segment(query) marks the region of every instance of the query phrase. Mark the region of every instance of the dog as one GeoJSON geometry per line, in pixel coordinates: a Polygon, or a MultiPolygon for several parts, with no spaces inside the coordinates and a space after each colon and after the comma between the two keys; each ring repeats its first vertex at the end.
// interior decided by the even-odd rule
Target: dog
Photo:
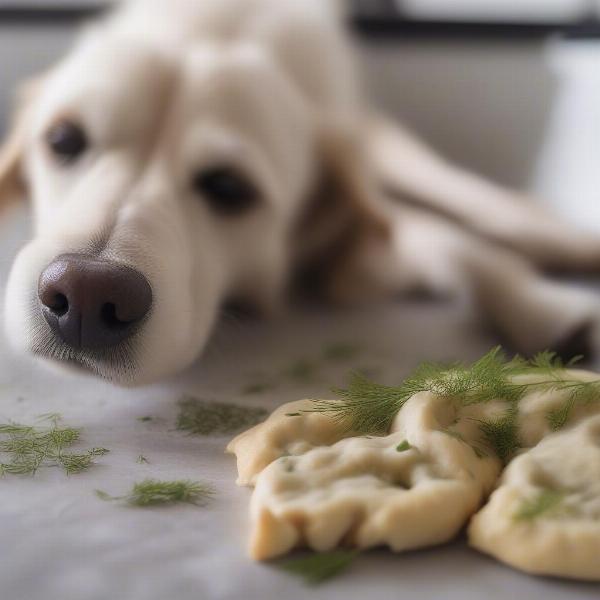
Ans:
{"type": "Polygon", "coordinates": [[[489,320],[513,349],[528,355],[540,349],[592,345],[599,320],[598,299],[589,291],[547,278],[546,270],[595,273],[600,269],[600,237],[569,226],[529,200],[449,164],[405,129],[370,107],[363,98],[350,43],[344,33],[342,4],[319,0],[130,0],[86,29],[63,61],[24,86],[13,127],[0,153],[0,204],[28,197],[34,213],[34,236],[17,255],[7,283],[4,317],[7,333],[14,346],[66,367],[87,371],[122,385],[143,385],[177,372],[199,358],[225,301],[242,300],[264,313],[277,312],[294,281],[305,280],[325,298],[338,303],[365,302],[415,291],[466,299],[489,320]]]}

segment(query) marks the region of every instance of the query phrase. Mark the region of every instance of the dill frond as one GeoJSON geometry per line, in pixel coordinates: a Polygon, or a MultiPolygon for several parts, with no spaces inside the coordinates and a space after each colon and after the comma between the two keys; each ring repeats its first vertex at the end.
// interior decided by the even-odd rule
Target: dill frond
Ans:
{"type": "Polygon", "coordinates": [[[187,480],[163,481],[152,479],[147,479],[134,485],[131,491],[126,496],[112,496],[101,490],[95,490],[96,495],[103,500],[116,500],[123,501],[132,506],[144,507],[178,503],[185,503],[203,506],[212,498],[215,492],[214,488],[210,484],[187,480]]]}
{"type": "Polygon", "coordinates": [[[149,462],[149,460],[143,455],[139,455],[136,460],[137,463],[142,464],[148,464],[149,462]]]}
{"type": "MultiPolygon", "coordinates": [[[[558,429],[566,423],[575,404],[580,403],[584,404],[600,400],[600,379],[587,382],[569,378],[566,369],[572,366],[577,359],[565,364],[552,352],[541,352],[529,360],[517,356],[508,360],[500,347],[495,347],[480,359],[469,365],[460,362],[449,364],[423,363],[398,386],[387,386],[376,383],[360,373],[354,372],[347,388],[333,390],[339,398],[335,400],[314,400],[312,408],[303,412],[327,413],[334,419],[344,423],[348,429],[362,434],[382,435],[387,433],[395,416],[409,398],[420,392],[430,392],[440,397],[457,399],[465,406],[489,402],[493,400],[504,400],[514,407],[530,391],[566,391],[565,404],[547,417],[552,428],[558,429]],[[523,374],[532,374],[540,376],[539,381],[524,383],[514,379],[523,374]]],[[[499,449],[505,460],[514,451],[517,440],[516,424],[509,419],[501,420],[487,423],[482,429],[484,436],[493,448],[499,449]]]]}
{"type": "Polygon", "coordinates": [[[517,412],[514,408],[510,408],[504,416],[484,421],[479,421],[479,425],[483,440],[505,464],[513,457],[520,447],[518,422],[517,421],[517,412]]]}
{"type": "Polygon", "coordinates": [[[39,421],[49,421],[51,426],[31,426],[14,423],[0,424],[0,435],[5,435],[5,439],[0,440],[0,454],[8,455],[9,461],[0,463],[0,474],[34,475],[40,467],[60,466],[68,475],[80,472],[90,467],[94,462],[94,458],[106,454],[109,450],[102,448],[95,448],[79,453],[69,453],[64,451],[80,440],[81,431],[76,428],[59,426],[60,415],[53,413],[40,416],[39,421]]]}
{"type": "Polygon", "coordinates": [[[538,493],[535,497],[524,500],[518,510],[514,515],[514,519],[518,521],[531,521],[541,516],[550,514],[556,511],[560,506],[564,498],[564,493],[558,490],[544,489],[538,493]]]}
{"type": "Polygon", "coordinates": [[[358,555],[358,551],[337,550],[329,552],[319,553],[287,560],[278,565],[281,569],[302,578],[307,584],[316,585],[326,581],[338,575],[347,569],[352,563],[358,555]]]}
{"type": "Polygon", "coordinates": [[[227,434],[233,433],[241,429],[252,426],[265,419],[268,414],[267,410],[263,408],[238,406],[238,405],[219,402],[207,401],[192,397],[184,397],[179,402],[180,409],[176,422],[176,428],[194,434],[204,435],[227,434]]]}

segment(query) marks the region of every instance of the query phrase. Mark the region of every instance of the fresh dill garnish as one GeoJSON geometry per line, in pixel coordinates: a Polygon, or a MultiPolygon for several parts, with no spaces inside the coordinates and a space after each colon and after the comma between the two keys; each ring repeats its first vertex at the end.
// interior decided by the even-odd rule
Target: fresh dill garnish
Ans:
{"type": "Polygon", "coordinates": [[[203,400],[189,396],[182,398],[179,402],[179,412],[176,422],[176,428],[194,434],[204,435],[229,434],[256,424],[266,418],[268,412],[265,408],[240,406],[233,404],[203,400]]]}
{"type": "Polygon", "coordinates": [[[408,450],[412,448],[411,444],[406,440],[405,440],[396,446],[396,451],[399,452],[403,452],[408,450]]]}
{"type": "Polygon", "coordinates": [[[347,569],[352,563],[358,555],[358,551],[339,550],[335,550],[330,552],[311,554],[307,556],[287,560],[277,565],[283,570],[300,577],[308,584],[312,585],[316,585],[328,580],[338,575],[347,569]]]}
{"type": "Polygon", "coordinates": [[[126,496],[112,496],[101,490],[96,490],[96,495],[103,500],[118,500],[123,501],[132,506],[143,507],[179,503],[186,503],[203,506],[211,499],[215,492],[213,487],[209,484],[187,480],[163,481],[152,479],[147,479],[135,484],[132,489],[126,496]]]}
{"type": "Polygon", "coordinates": [[[560,506],[564,498],[564,493],[558,490],[544,489],[538,493],[535,497],[524,500],[518,510],[514,515],[514,519],[520,521],[531,521],[541,516],[554,513],[560,506]]]}
{"type": "Polygon", "coordinates": [[[493,449],[496,454],[501,461],[506,464],[520,448],[519,431],[517,418],[518,414],[515,408],[511,406],[505,415],[487,420],[479,421],[479,426],[482,436],[484,442],[493,449]]]}
{"type": "Polygon", "coordinates": [[[326,360],[337,361],[342,361],[349,360],[355,357],[360,353],[360,349],[359,345],[351,342],[334,342],[324,347],[323,352],[323,356],[326,360]]]}
{"type": "MultiPolygon", "coordinates": [[[[561,408],[564,413],[549,415],[550,425],[557,429],[565,423],[575,403],[588,403],[600,399],[600,380],[585,381],[569,378],[567,368],[571,367],[575,361],[564,364],[553,352],[542,352],[529,360],[516,356],[510,360],[506,358],[500,347],[496,347],[480,359],[470,365],[459,362],[448,365],[432,363],[425,363],[420,366],[398,386],[388,386],[375,383],[360,373],[354,373],[347,388],[334,390],[339,397],[337,400],[314,400],[312,408],[305,412],[326,413],[346,425],[347,429],[358,433],[387,434],[395,416],[409,398],[420,392],[429,392],[441,397],[457,399],[465,406],[487,402],[498,399],[515,406],[529,391],[548,391],[553,390],[566,392],[566,407],[561,408]],[[521,382],[516,376],[527,374],[541,376],[539,381],[521,382]]],[[[516,441],[515,425],[508,418],[497,421],[482,423],[482,432],[487,441],[504,456],[508,457],[516,441]]]]}
{"type": "Polygon", "coordinates": [[[140,454],[137,458],[136,461],[137,463],[142,464],[148,464],[149,462],[149,461],[145,456],[140,454]]]}
{"type": "Polygon", "coordinates": [[[0,475],[7,474],[34,475],[40,467],[60,466],[68,475],[78,473],[88,468],[93,464],[96,457],[106,454],[108,450],[104,448],[93,448],[83,452],[70,452],[65,450],[80,440],[81,429],[59,426],[60,415],[53,413],[47,415],[43,415],[37,420],[49,421],[51,425],[37,426],[32,426],[15,423],[0,424],[0,454],[8,455],[9,460],[0,462],[0,475]]]}

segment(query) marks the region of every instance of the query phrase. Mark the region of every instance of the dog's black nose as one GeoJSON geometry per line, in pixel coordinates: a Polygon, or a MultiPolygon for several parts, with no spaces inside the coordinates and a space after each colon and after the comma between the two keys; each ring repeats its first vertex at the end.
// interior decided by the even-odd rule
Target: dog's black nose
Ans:
{"type": "Polygon", "coordinates": [[[39,279],[38,294],[45,319],[55,332],[65,343],[74,348],[103,349],[116,345],[132,335],[137,325],[149,312],[152,302],[152,291],[146,278],[136,270],[116,263],[87,256],[86,255],[61,255],[43,271],[39,279]]]}

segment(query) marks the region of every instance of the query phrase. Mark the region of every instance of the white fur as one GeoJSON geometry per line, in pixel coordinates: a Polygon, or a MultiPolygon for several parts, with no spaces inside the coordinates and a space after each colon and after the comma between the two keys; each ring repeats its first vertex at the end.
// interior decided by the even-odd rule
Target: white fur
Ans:
{"type": "Polygon", "coordinates": [[[8,334],[17,347],[30,349],[32,337],[47,325],[36,315],[37,282],[42,269],[61,253],[85,251],[99,237],[108,236],[100,255],[141,270],[153,287],[154,301],[151,316],[137,340],[130,370],[120,371],[89,359],[86,367],[121,384],[140,384],[160,378],[193,362],[203,349],[224,298],[242,294],[264,308],[277,306],[299,249],[292,246],[292,231],[323,169],[318,147],[328,130],[349,132],[344,169],[361,203],[373,203],[393,228],[392,241],[367,241],[342,286],[345,297],[369,287],[381,294],[423,286],[432,291],[469,292],[521,350],[531,351],[552,343],[585,320],[596,320],[596,301],[591,295],[544,281],[531,265],[563,261],[567,268],[600,264],[600,241],[578,235],[534,209],[525,208],[508,194],[450,167],[406,133],[373,119],[362,103],[351,55],[340,26],[337,2],[316,0],[134,0],[84,33],[72,52],[43,78],[40,90],[28,108],[20,156],[35,214],[35,236],[18,255],[9,281],[5,311],[8,334]],[[232,220],[216,216],[189,188],[192,171],[224,161],[242,167],[258,184],[264,197],[260,206],[247,215],[232,220]],[[42,139],[51,124],[64,115],[82,120],[93,142],[91,151],[74,168],[54,166],[42,139]],[[378,183],[442,209],[462,222],[462,226],[387,201],[378,183]]]}

